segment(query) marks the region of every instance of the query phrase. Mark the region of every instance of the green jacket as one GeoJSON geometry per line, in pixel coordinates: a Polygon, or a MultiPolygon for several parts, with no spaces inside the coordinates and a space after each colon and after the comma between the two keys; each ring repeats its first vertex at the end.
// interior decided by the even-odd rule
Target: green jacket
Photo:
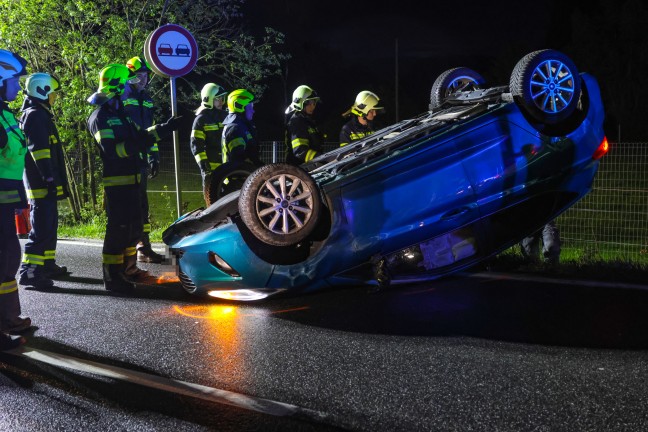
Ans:
{"type": "Polygon", "coordinates": [[[25,156],[27,152],[26,140],[23,133],[20,129],[14,113],[7,107],[6,103],[0,101],[0,179],[18,180],[22,180],[25,163],[25,156]]]}

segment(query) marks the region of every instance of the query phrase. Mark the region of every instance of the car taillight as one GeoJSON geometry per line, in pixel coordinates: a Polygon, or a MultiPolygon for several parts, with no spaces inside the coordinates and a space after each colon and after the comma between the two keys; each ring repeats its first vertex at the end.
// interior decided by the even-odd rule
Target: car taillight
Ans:
{"type": "Polygon", "coordinates": [[[608,141],[606,137],[605,136],[603,140],[597,149],[594,153],[592,157],[595,161],[599,159],[607,153],[609,149],[609,145],[608,141]]]}

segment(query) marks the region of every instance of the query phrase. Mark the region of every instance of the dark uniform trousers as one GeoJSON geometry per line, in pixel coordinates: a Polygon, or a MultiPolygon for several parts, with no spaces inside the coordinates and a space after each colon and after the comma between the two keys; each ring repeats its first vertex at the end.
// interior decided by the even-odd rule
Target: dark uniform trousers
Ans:
{"type": "Polygon", "coordinates": [[[20,245],[16,232],[15,221],[14,217],[15,213],[14,205],[0,204],[0,318],[3,322],[7,322],[21,314],[17,282],[15,278],[16,273],[20,265],[21,256],[20,245]]]}
{"type": "Polygon", "coordinates": [[[123,265],[127,273],[129,268],[135,266],[136,258],[136,246],[142,235],[143,229],[141,211],[141,190],[139,184],[125,185],[104,187],[106,204],[107,222],[103,248],[103,263],[111,265],[123,265]]]}
{"type": "Polygon", "coordinates": [[[29,234],[29,239],[25,246],[24,263],[34,265],[28,267],[26,271],[40,271],[42,268],[47,267],[55,262],[55,253],[57,242],[58,214],[57,207],[57,197],[50,194],[44,198],[30,199],[31,210],[30,217],[32,228],[29,234]]]}
{"type": "Polygon", "coordinates": [[[151,229],[149,210],[149,204],[147,192],[148,169],[145,165],[141,170],[140,174],[141,176],[139,186],[141,210],[143,227],[141,239],[141,248],[150,247],[150,240],[149,236],[151,229]]]}

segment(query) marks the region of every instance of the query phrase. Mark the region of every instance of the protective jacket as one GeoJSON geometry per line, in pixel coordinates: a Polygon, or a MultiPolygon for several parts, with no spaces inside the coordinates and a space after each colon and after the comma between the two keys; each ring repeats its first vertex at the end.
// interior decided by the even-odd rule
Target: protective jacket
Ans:
{"type": "Polygon", "coordinates": [[[223,163],[230,162],[237,163],[241,163],[247,160],[259,166],[263,164],[259,157],[259,152],[255,126],[245,118],[245,114],[241,113],[230,113],[223,122],[224,128],[222,138],[222,147],[223,163]]]}
{"type": "Polygon", "coordinates": [[[301,111],[295,111],[287,115],[286,128],[286,162],[291,163],[296,159],[299,164],[307,162],[311,160],[322,151],[323,135],[318,129],[313,117],[301,111]]]}
{"type": "Polygon", "coordinates": [[[91,114],[88,120],[88,129],[93,136],[100,150],[100,154],[103,161],[103,179],[104,187],[131,185],[139,184],[141,175],[141,168],[143,161],[143,156],[154,143],[160,140],[162,135],[166,135],[166,131],[161,130],[162,125],[155,125],[145,129],[140,129],[138,125],[128,117],[122,108],[114,109],[108,103],[104,103],[91,114]]]}
{"type": "Polygon", "coordinates": [[[8,106],[4,101],[0,101],[0,205],[9,205],[15,208],[22,208],[26,206],[24,186],[22,180],[25,157],[27,150],[26,141],[23,133],[20,129],[13,112],[9,110],[8,106]]]}
{"type": "Polygon", "coordinates": [[[190,145],[191,151],[198,165],[203,170],[203,163],[209,163],[210,169],[213,170],[219,166],[222,158],[221,153],[221,144],[223,128],[223,122],[227,115],[225,111],[215,108],[210,109],[202,109],[197,115],[193,123],[190,141],[190,145]]]}
{"type": "Polygon", "coordinates": [[[49,186],[54,188],[57,199],[61,200],[68,196],[68,184],[64,161],[63,150],[56,127],[53,121],[53,115],[48,104],[35,98],[26,97],[21,108],[22,114],[20,120],[21,126],[25,134],[30,155],[25,158],[25,169],[23,179],[28,199],[40,199],[45,197],[49,194],[47,179],[52,178],[53,180],[49,186]]]}
{"type": "Polygon", "coordinates": [[[357,116],[352,115],[350,120],[342,127],[340,134],[340,146],[344,146],[354,141],[361,139],[374,133],[375,131],[373,126],[373,122],[369,121],[367,125],[364,125],[360,123],[357,116]]]}
{"type": "MultiPolygon", "coordinates": [[[[127,116],[138,125],[140,129],[149,129],[154,123],[154,118],[153,101],[149,93],[145,90],[140,91],[130,86],[126,86],[128,87],[122,98],[122,102],[127,116]]],[[[147,149],[148,162],[154,161],[159,161],[159,150],[157,142],[153,142],[147,149]]]]}

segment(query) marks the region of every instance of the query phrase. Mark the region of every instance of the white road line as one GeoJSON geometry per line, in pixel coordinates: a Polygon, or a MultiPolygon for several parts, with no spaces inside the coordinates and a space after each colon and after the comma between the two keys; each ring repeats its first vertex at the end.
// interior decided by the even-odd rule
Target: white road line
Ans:
{"type": "Polygon", "coordinates": [[[275,416],[292,416],[299,415],[315,421],[322,421],[327,414],[289,404],[214,388],[179,380],[171,379],[136,371],[86,360],[33,348],[22,347],[17,349],[4,352],[7,353],[56,366],[128,382],[156,389],[232,406],[275,416]]]}
{"type": "Polygon", "coordinates": [[[593,287],[598,288],[614,288],[627,289],[648,290],[648,285],[624,283],[595,281],[552,278],[537,276],[506,273],[491,272],[469,273],[462,272],[458,274],[465,277],[472,277],[477,278],[523,281],[568,285],[593,287]]]}
{"type": "Polygon", "coordinates": [[[103,247],[103,242],[89,242],[74,240],[59,240],[61,239],[57,240],[57,243],[78,245],[96,247],[103,247]]]}

